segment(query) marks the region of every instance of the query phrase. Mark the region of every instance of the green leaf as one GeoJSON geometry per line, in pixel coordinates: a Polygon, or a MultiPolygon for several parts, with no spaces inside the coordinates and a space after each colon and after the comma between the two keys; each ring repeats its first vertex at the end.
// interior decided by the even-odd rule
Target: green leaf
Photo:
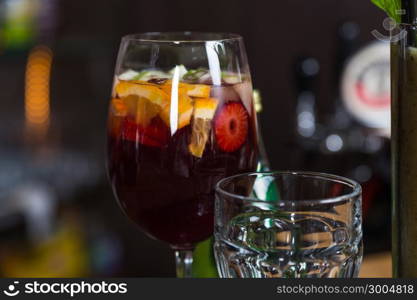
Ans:
{"type": "Polygon", "coordinates": [[[386,12],[388,16],[395,20],[398,23],[402,22],[401,21],[401,16],[400,12],[401,8],[401,0],[371,0],[374,4],[386,12]]]}
{"type": "Polygon", "coordinates": [[[199,243],[194,251],[194,258],[192,267],[193,277],[198,278],[219,278],[217,270],[214,256],[213,251],[213,237],[203,242],[199,243]]]}

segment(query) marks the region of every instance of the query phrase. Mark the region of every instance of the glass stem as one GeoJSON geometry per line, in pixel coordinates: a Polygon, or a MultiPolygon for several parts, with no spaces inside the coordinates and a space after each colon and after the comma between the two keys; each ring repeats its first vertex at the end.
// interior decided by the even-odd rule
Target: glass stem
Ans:
{"type": "Polygon", "coordinates": [[[193,251],[191,250],[176,250],[175,252],[176,264],[176,270],[177,278],[192,278],[192,271],[193,255],[193,251]]]}

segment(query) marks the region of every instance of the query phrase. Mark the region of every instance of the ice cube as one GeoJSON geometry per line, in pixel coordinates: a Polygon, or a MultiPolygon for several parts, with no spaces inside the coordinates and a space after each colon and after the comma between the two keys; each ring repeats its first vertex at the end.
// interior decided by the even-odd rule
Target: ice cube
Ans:
{"type": "Polygon", "coordinates": [[[247,111],[251,116],[253,112],[253,98],[252,85],[249,81],[237,84],[236,83],[233,87],[239,96],[247,111]]]}
{"type": "Polygon", "coordinates": [[[240,97],[236,90],[231,86],[213,86],[211,90],[211,92],[210,96],[215,98],[224,100],[225,101],[239,101],[240,97]]]}

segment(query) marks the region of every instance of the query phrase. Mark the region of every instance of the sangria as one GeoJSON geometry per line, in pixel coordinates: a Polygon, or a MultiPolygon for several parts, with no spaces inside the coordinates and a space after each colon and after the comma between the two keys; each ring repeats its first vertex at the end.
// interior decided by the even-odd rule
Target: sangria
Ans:
{"type": "Polygon", "coordinates": [[[108,130],[108,173],[116,198],[126,215],[151,237],[168,243],[177,252],[178,276],[190,276],[191,263],[183,262],[192,258],[191,252],[195,244],[212,236],[214,217],[214,187],[219,180],[238,173],[255,171],[257,163],[257,136],[256,116],[252,100],[252,87],[241,38],[235,35],[182,33],[170,34],[157,34],[132,35],[123,39],[117,67],[109,113],[108,130]],[[150,66],[140,61],[144,46],[159,50],[151,51],[161,66],[154,62],[150,66]],[[144,69],[130,67],[134,65],[145,65],[144,69]],[[221,38],[213,43],[212,37],[221,38]],[[219,53],[217,49],[223,49],[224,53],[219,53]],[[134,48],[134,54],[128,52],[134,48]]]}

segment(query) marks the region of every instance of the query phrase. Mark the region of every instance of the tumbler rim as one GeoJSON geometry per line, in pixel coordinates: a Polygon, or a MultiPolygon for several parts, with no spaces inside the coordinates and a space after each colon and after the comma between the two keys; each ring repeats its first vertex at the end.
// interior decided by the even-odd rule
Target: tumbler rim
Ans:
{"type": "MultiPolygon", "coordinates": [[[[275,205],[279,206],[286,205],[294,206],[305,205],[317,205],[339,203],[351,199],[355,199],[361,196],[362,189],[360,184],[355,181],[345,177],[321,172],[299,171],[272,171],[270,172],[251,172],[239,174],[229,177],[223,179],[218,182],[215,189],[216,193],[230,197],[239,200],[257,203],[266,203],[266,201],[251,197],[234,194],[223,189],[222,185],[232,180],[243,177],[261,175],[269,176],[290,175],[308,177],[330,181],[343,184],[350,187],[353,191],[339,196],[329,198],[305,200],[293,200],[279,199],[275,205]]],[[[274,205],[274,203],[268,202],[268,205],[274,205]]]]}

